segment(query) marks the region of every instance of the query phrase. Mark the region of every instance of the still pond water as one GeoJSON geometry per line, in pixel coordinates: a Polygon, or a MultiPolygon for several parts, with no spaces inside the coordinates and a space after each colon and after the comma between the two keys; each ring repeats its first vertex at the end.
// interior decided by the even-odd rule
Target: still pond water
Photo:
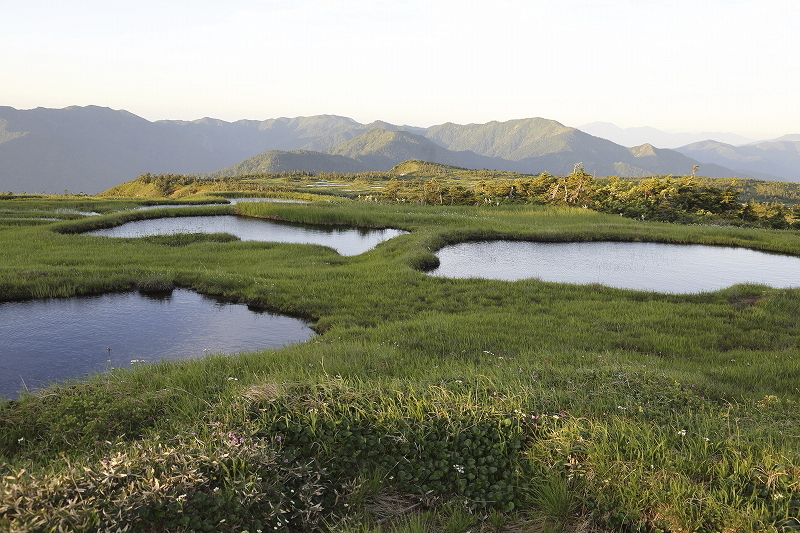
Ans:
{"type": "Polygon", "coordinates": [[[372,249],[379,243],[407,232],[395,229],[372,230],[374,229],[333,228],[318,226],[305,226],[281,223],[268,220],[227,215],[220,216],[193,216],[144,220],[129,222],[116,227],[91,231],[85,234],[110,237],[141,237],[155,235],[182,233],[228,233],[236,236],[245,241],[277,242],[307,244],[317,244],[334,248],[339,254],[347,256],[357,255],[372,249]]]}
{"type": "Polygon", "coordinates": [[[226,205],[233,205],[239,203],[256,203],[260,202],[275,203],[310,203],[306,201],[294,199],[259,197],[249,197],[245,198],[225,198],[223,202],[212,204],[160,204],[141,206],[135,208],[135,210],[151,210],[167,208],[183,208],[209,206],[226,205]]]}
{"type": "Polygon", "coordinates": [[[0,396],[13,397],[24,387],[35,389],[56,380],[73,378],[114,367],[128,367],[135,363],[199,357],[211,353],[229,353],[277,348],[287,344],[304,341],[314,334],[307,323],[295,318],[267,313],[257,313],[240,304],[224,303],[187,290],[175,290],[171,294],[145,295],[135,292],[78,298],[37,300],[18,302],[0,302],[0,396]]]}
{"type": "Polygon", "coordinates": [[[634,242],[543,243],[508,241],[462,243],[445,247],[436,253],[441,265],[429,273],[435,276],[455,278],[479,278],[511,281],[530,278],[535,278],[543,281],[582,284],[596,283],[613,287],[667,293],[696,293],[717,290],[741,283],[758,283],[777,288],[800,287],[800,257],[764,253],[743,248],[634,242]]]}

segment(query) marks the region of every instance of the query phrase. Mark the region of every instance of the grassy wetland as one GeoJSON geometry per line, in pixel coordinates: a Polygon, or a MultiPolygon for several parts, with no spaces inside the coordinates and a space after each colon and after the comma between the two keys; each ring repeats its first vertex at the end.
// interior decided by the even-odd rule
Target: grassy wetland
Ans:
{"type": "Polygon", "coordinates": [[[283,349],[136,366],[29,392],[0,405],[0,531],[134,531],[549,532],[690,532],[800,531],[800,290],[741,285],[710,293],[675,295],[527,280],[512,282],[430,277],[423,270],[436,264],[435,250],[450,243],[494,239],[546,241],[645,241],[739,246],[800,256],[800,238],[791,211],[754,206],[742,218],[730,199],[715,196],[725,208],[695,207],[666,212],[663,202],[649,210],[645,199],[625,213],[583,207],[591,182],[554,178],[543,203],[518,192],[487,190],[507,178],[471,174],[418,168],[407,175],[331,176],[286,175],[207,181],[175,177],[139,179],[96,197],[7,197],[0,200],[0,301],[179,287],[313,320],[317,337],[283,349]],[[400,229],[409,231],[357,256],[344,257],[323,246],[238,241],[226,235],[183,235],[109,239],[80,233],[141,218],[230,213],[300,223],[400,229]],[[132,211],[143,203],[206,203],[226,194],[296,197],[310,203],[259,203],[132,211]],[[479,187],[484,198],[456,203],[479,187]]]}

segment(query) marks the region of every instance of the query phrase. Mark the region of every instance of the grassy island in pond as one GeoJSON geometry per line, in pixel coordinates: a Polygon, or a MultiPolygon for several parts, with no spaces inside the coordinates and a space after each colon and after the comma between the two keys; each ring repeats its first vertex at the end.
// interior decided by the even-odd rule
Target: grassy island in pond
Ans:
{"type": "Polygon", "coordinates": [[[793,208],[764,199],[745,202],[727,186],[683,181],[693,192],[663,182],[647,184],[660,200],[617,181],[613,209],[581,202],[609,185],[577,176],[555,177],[546,191],[547,176],[497,176],[417,163],[394,173],[351,176],[280,175],[207,180],[173,176],[140,178],[97,197],[3,197],[0,201],[0,301],[179,287],[313,320],[316,338],[284,349],[114,369],[79,382],[65,382],[0,404],[0,531],[223,531],[462,532],[472,531],[697,532],[800,531],[800,290],[741,285],[710,293],[675,295],[525,280],[513,282],[430,277],[423,271],[436,265],[435,251],[448,244],[474,240],[589,241],[608,240],[727,245],[800,256],[800,240],[793,208]],[[235,214],[299,223],[399,229],[409,232],[351,258],[321,246],[238,241],[230,236],[193,234],[113,239],[81,234],[133,219],[194,215],[235,214]],[[303,199],[309,203],[245,203],[134,211],[144,203],[209,203],[227,195],[274,196],[303,199]],[[507,178],[515,188],[493,191],[507,178]]]}

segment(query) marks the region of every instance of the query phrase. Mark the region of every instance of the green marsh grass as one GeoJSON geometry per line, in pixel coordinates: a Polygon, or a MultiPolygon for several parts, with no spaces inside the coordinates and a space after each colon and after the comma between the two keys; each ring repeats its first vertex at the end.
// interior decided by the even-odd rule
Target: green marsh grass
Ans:
{"type": "MultiPolygon", "coordinates": [[[[284,506],[305,527],[363,531],[493,529],[492,521],[537,531],[546,526],[603,531],[774,531],[790,527],[800,513],[799,290],[743,285],[707,294],[672,295],[535,281],[455,280],[431,277],[416,268],[434,263],[436,249],[453,242],[498,238],[544,240],[640,240],[741,246],[800,255],[798,232],[648,223],[577,209],[530,206],[452,207],[365,204],[342,199],[301,204],[264,203],[120,213],[30,226],[0,226],[0,294],[3,300],[53,297],[152,288],[182,287],[314,320],[318,337],[286,349],[146,365],[100,374],[85,382],[56,385],[0,405],[0,468],[7,479],[0,502],[0,528],[21,527],[56,518],[76,529],[96,532],[120,519],[143,528],[159,519],[187,531],[223,519],[221,514],[199,512],[201,502],[212,502],[230,524],[244,529],[256,523],[255,508],[288,531],[283,517],[265,510],[276,486],[303,488],[306,501],[284,506]],[[411,231],[356,257],[343,257],[321,246],[242,242],[222,236],[187,235],[138,239],[111,239],[80,234],[137,218],[234,213],[303,223],[392,227],[411,231]],[[55,495],[66,486],[95,486],[106,458],[140,476],[109,491],[85,491],[71,508],[55,495]],[[379,525],[371,509],[387,496],[411,502],[416,511],[379,525]],[[183,494],[193,502],[192,513],[169,504],[183,494]],[[155,458],[163,470],[150,472],[144,457],[155,458]],[[232,505],[235,497],[254,502],[250,507],[232,505]],[[13,502],[21,496],[31,503],[24,509],[13,502]],[[265,471],[279,485],[263,485],[265,471]],[[215,461],[226,469],[209,470],[215,461]]],[[[88,198],[80,206],[98,212],[88,198]]]]}

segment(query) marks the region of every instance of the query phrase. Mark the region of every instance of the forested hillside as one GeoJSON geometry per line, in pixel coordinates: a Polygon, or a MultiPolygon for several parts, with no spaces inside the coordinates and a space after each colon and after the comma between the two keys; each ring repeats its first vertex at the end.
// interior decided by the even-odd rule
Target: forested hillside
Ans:
{"type": "Polygon", "coordinates": [[[800,185],[792,183],[685,176],[658,176],[646,178],[596,178],[576,164],[568,175],[553,175],[545,172],[537,175],[487,170],[472,170],[411,159],[386,172],[334,173],[287,172],[281,173],[250,173],[234,176],[143,175],[135,180],[110,189],[101,195],[113,197],[179,197],[234,189],[246,193],[292,194],[323,191],[328,187],[336,187],[336,194],[368,202],[438,205],[476,205],[531,204],[580,207],[636,219],[668,222],[763,227],[778,229],[800,229],[800,185]]]}

